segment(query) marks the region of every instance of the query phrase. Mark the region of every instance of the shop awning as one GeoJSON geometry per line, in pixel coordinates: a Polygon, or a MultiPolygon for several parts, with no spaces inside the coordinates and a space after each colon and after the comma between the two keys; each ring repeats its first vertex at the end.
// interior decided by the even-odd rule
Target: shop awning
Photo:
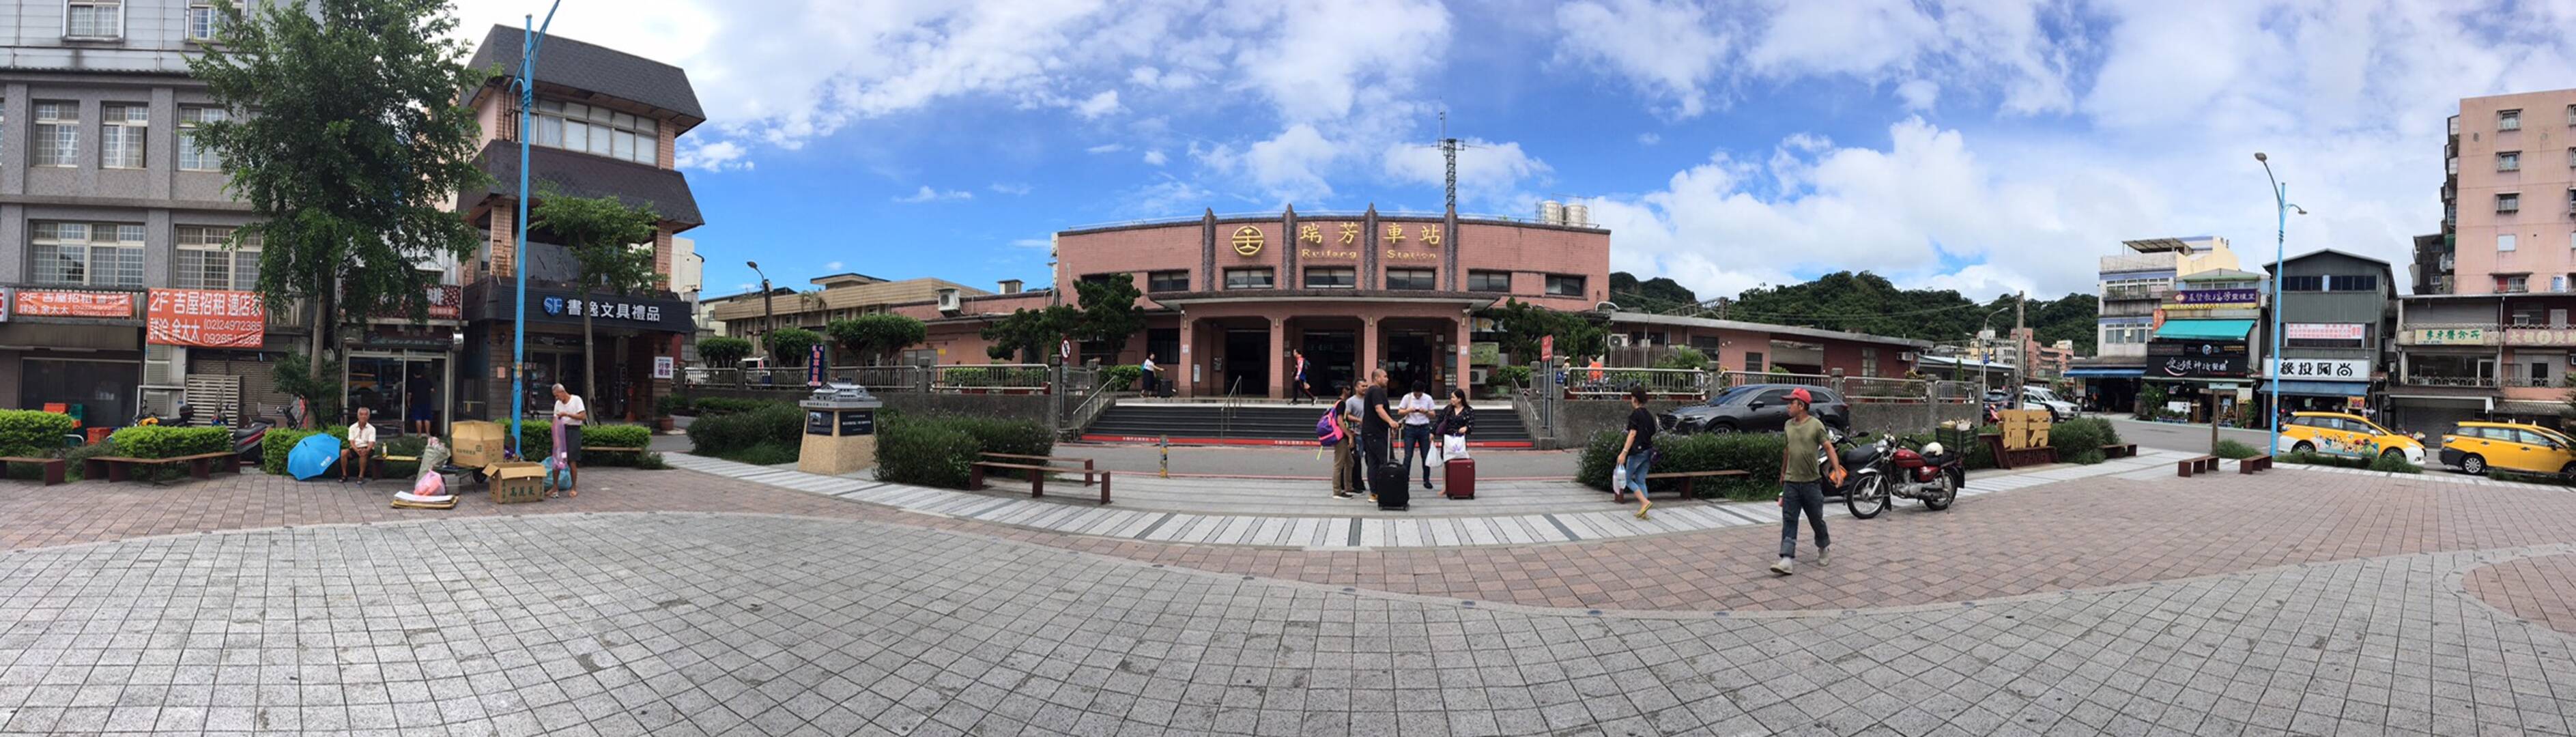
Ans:
{"type": "Polygon", "coordinates": [[[2229,320],[2169,320],[2156,330],[2152,338],[2179,340],[2245,340],[2256,321],[2248,319],[2229,320]]]}
{"type": "MultiPolygon", "coordinates": [[[[2367,397],[2369,384],[2365,382],[2344,382],[2286,379],[2279,382],[2279,393],[2285,395],[2333,397],[2367,397]]],[[[2270,382],[2262,382],[2257,384],[2258,391],[2268,391],[2272,388],[2270,382]]]]}
{"type": "Polygon", "coordinates": [[[2063,374],[2069,378],[2139,378],[2143,376],[2143,368],[2070,368],[2063,374]]]}

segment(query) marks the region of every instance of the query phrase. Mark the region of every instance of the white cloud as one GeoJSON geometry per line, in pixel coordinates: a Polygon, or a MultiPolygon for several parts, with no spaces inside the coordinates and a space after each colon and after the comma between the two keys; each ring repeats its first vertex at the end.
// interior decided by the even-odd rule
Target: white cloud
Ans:
{"type": "Polygon", "coordinates": [[[1162,150],[1158,149],[1149,150],[1143,155],[1142,160],[1146,164],[1154,166],[1163,166],[1167,163],[1168,158],[1162,150]]]}
{"type": "Polygon", "coordinates": [[[1125,150],[1126,145],[1117,143],[1095,145],[1087,148],[1086,152],[1094,154],[1110,153],[1125,150]]]}
{"type": "Polygon", "coordinates": [[[920,187],[914,194],[893,198],[892,202],[908,204],[969,200],[973,198],[973,193],[961,190],[939,191],[925,185],[920,187]]]}
{"type": "Polygon", "coordinates": [[[749,170],[754,168],[754,162],[744,159],[748,152],[743,145],[730,141],[718,141],[702,144],[692,139],[688,144],[677,147],[674,165],[678,168],[719,172],[731,170],[749,170]]]}
{"type": "MultiPolygon", "coordinates": [[[[1507,209],[1516,210],[1527,201],[1537,199],[1516,191],[1525,182],[1544,179],[1552,170],[1545,162],[1527,154],[1517,142],[1493,142],[1480,139],[1461,139],[1465,146],[1458,154],[1458,172],[1461,200],[1490,206],[1509,205],[1507,209]]],[[[1397,143],[1383,152],[1385,174],[1393,180],[1438,186],[1445,182],[1446,166],[1442,151],[1436,147],[1417,144],[1397,143]]]]}
{"type": "Polygon", "coordinates": [[[1939,96],[1939,84],[1929,80],[1915,79],[1901,83],[1896,90],[1906,109],[1913,111],[1928,111],[1934,108],[1939,96]]]}
{"type": "Polygon", "coordinates": [[[1094,119],[1123,110],[1116,90],[1104,90],[1074,105],[1073,110],[1085,119],[1094,119]]]}
{"type": "Polygon", "coordinates": [[[825,263],[823,268],[828,271],[837,272],[845,268],[845,263],[841,261],[836,260],[825,263]]]}
{"type": "Polygon", "coordinates": [[[1713,27],[1709,12],[1687,0],[1586,0],[1557,6],[1555,22],[1563,31],[1556,57],[1561,61],[1595,65],[1625,76],[1657,97],[1670,99],[1678,117],[1693,117],[1706,110],[1708,93],[1702,88],[1716,78],[1721,58],[1732,44],[1727,31],[1713,27]]]}
{"type": "Polygon", "coordinates": [[[1019,195],[1025,195],[1032,191],[1031,185],[1024,183],[1004,183],[996,182],[987,186],[989,190],[1000,194],[1019,195]]]}
{"type": "Polygon", "coordinates": [[[1651,132],[1637,134],[1636,139],[1639,144],[1643,146],[1653,146],[1659,144],[1661,140],[1659,134],[1651,132]]]}

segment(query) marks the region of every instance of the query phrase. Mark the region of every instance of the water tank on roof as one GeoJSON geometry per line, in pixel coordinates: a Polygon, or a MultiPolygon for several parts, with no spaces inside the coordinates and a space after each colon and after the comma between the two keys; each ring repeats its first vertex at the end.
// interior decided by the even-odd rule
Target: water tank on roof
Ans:
{"type": "Polygon", "coordinates": [[[1539,206],[1539,222],[1545,224],[1563,224],[1565,217],[1564,206],[1557,200],[1543,200],[1539,206]]]}
{"type": "Polygon", "coordinates": [[[1588,206],[1581,204],[1572,204],[1564,207],[1564,224],[1568,225],[1588,227],[1592,224],[1588,214],[1588,206]]]}

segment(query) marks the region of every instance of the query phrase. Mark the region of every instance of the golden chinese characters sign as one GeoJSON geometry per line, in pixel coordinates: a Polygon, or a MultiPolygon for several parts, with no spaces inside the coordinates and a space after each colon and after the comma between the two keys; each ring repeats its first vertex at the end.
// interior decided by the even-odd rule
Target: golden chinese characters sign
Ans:
{"type": "MultiPolygon", "coordinates": [[[[1440,260],[1438,251],[1411,251],[1399,250],[1406,237],[1404,224],[1389,223],[1384,225],[1383,250],[1382,255],[1385,260],[1396,262],[1419,262],[1440,260]]],[[[1443,242],[1441,226],[1433,224],[1419,224],[1415,231],[1415,239],[1421,247],[1438,248],[1443,242]]]]}
{"type": "Polygon", "coordinates": [[[1231,245],[1238,254],[1248,257],[1258,255],[1261,251],[1265,242],[1265,237],[1263,233],[1257,226],[1245,225],[1236,230],[1231,237],[1231,245]]]}
{"type": "Polygon", "coordinates": [[[2007,410],[1999,413],[2003,446],[2007,450],[2021,450],[2050,447],[2051,414],[2045,410],[2007,410]]]}

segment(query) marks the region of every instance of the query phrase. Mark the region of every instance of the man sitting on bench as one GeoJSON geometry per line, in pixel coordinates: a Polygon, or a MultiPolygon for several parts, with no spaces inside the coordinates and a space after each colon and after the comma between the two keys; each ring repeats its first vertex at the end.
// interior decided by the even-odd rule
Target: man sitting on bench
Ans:
{"type": "Polygon", "coordinates": [[[347,445],[341,453],[341,481],[347,483],[353,462],[358,472],[360,485],[364,485],[370,478],[369,460],[377,442],[377,431],[370,422],[371,411],[368,407],[357,407],[356,421],[347,429],[347,445]]]}

